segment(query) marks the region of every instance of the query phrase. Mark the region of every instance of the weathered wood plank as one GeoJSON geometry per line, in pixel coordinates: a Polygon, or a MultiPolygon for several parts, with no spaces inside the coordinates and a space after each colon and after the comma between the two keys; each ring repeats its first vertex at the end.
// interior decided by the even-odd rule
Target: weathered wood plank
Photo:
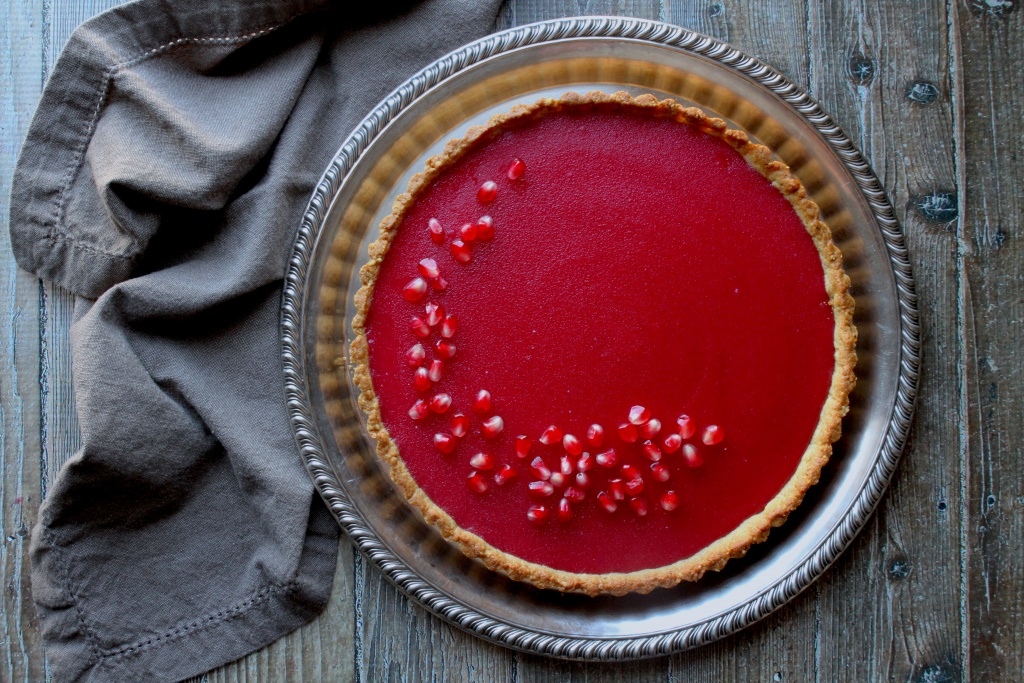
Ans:
{"type": "Polygon", "coordinates": [[[956,190],[946,11],[942,4],[814,0],[809,6],[811,91],[847,131],[878,173],[903,225],[915,271],[924,335],[921,387],[912,437],[892,486],[867,530],[817,586],[820,601],[819,680],[927,680],[956,680],[961,672],[959,500],[958,355],[955,217],[933,209],[945,194],[956,190]]]}
{"type": "Polygon", "coordinates": [[[1024,532],[1024,316],[1024,196],[1024,160],[1021,155],[1024,139],[1024,15],[1018,2],[955,2],[954,33],[959,30],[961,63],[958,75],[963,133],[960,190],[961,317],[964,323],[962,360],[965,380],[963,399],[969,443],[966,456],[964,515],[968,599],[967,608],[969,647],[965,647],[971,680],[1020,680],[1024,675],[1024,551],[1020,548],[1024,532]]]}
{"type": "Polygon", "coordinates": [[[45,675],[35,610],[31,600],[28,555],[29,533],[36,517],[41,495],[39,459],[39,286],[37,280],[14,267],[9,234],[9,193],[14,163],[42,87],[42,53],[39,38],[41,31],[41,1],[30,0],[4,2],[0,50],[0,166],[0,287],[0,475],[0,585],[3,589],[0,622],[0,681],[40,681],[45,675]]]}

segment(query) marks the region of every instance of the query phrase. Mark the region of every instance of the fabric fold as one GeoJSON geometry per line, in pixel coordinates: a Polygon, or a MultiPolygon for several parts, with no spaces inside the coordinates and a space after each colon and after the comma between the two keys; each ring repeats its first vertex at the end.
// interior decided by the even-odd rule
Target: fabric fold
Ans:
{"type": "Polygon", "coordinates": [[[312,487],[291,435],[284,397],[279,336],[281,280],[296,228],[318,178],[348,134],[379,100],[424,64],[491,30],[498,1],[435,0],[359,10],[326,0],[201,3],[197,0],[140,0],[98,16],[76,29],[48,81],[16,169],[11,200],[12,243],[19,265],[82,296],[71,332],[73,373],[83,444],[51,483],[31,538],[32,580],[50,669],[56,681],[176,680],[195,675],[260,648],[314,618],[328,600],[336,560],[338,527],[312,487]]]}

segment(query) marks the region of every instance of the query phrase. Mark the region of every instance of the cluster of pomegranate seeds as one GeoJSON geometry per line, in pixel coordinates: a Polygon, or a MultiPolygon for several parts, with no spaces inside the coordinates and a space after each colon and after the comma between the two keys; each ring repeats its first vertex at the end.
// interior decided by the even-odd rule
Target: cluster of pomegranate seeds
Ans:
{"type": "MultiPolygon", "coordinates": [[[[543,452],[533,452],[534,440],[522,434],[514,439],[514,454],[519,460],[529,460],[526,493],[535,501],[527,508],[527,519],[540,526],[553,517],[560,523],[569,522],[587,499],[590,488],[596,505],[611,515],[621,509],[643,518],[654,507],[670,513],[680,506],[679,494],[671,488],[674,462],[693,468],[703,465],[703,457],[697,445],[688,441],[698,433],[696,422],[686,414],[677,417],[675,431],[667,427],[643,405],[632,405],[625,420],[614,429],[619,445],[607,447],[605,427],[595,423],[588,426],[582,439],[552,423],[537,438],[543,452]]],[[[438,331],[440,337],[432,345],[434,356],[431,360],[423,343],[415,343],[406,353],[407,364],[413,371],[413,389],[426,396],[417,400],[409,410],[410,419],[419,420],[449,412],[453,398],[442,392],[427,396],[442,379],[446,363],[456,356],[455,336],[459,322],[457,316],[446,312],[440,303],[427,300],[422,312],[410,319],[411,334],[425,341],[438,331]]],[[[467,488],[480,495],[489,491],[488,476],[500,487],[519,477],[519,471],[494,453],[482,450],[470,456],[467,488]]],[[[451,232],[449,248],[456,263],[467,264],[473,260],[472,244],[494,239],[494,219],[488,214],[451,232]]],[[[404,286],[401,296],[415,305],[425,300],[430,289],[442,293],[448,285],[435,258],[423,258],[418,265],[418,275],[404,286]]],[[[474,396],[470,408],[480,419],[480,435],[494,441],[504,432],[504,420],[494,412],[494,401],[489,391],[482,389],[474,396]]],[[[471,429],[471,418],[463,412],[455,412],[450,418],[449,433],[439,432],[432,437],[437,450],[448,456],[471,429]]],[[[699,433],[704,448],[718,445],[724,440],[724,429],[711,423],[699,433]]],[[[498,183],[488,180],[477,189],[477,201],[488,205],[498,197],[498,183]]],[[[442,245],[446,239],[444,227],[435,217],[428,221],[428,235],[433,244],[442,245]]],[[[526,172],[526,163],[514,158],[507,168],[507,180],[517,182],[526,172]]]]}

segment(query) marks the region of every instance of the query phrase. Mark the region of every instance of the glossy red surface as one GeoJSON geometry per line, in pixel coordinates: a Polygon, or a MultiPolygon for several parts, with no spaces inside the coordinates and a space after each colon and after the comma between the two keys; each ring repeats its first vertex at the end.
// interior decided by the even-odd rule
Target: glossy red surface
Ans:
{"type": "MultiPolygon", "coordinates": [[[[623,572],[665,565],[694,554],[763,508],[791,477],[819,419],[833,371],[833,320],[818,254],[802,223],[784,197],[725,143],[677,123],[620,113],[548,116],[528,128],[507,132],[470,154],[418,198],[392,244],[378,277],[367,325],[372,377],[384,422],[418,484],[461,525],[505,552],[559,569],[587,573],[623,572]],[[545,500],[551,512],[540,526],[527,520],[530,459],[539,454],[557,471],[562,445],[542,446],[536,438],[552,423],[584,440],[592,423],[604,425],[606,445],[643,472],[648,514],[639,518],[626,500],[611,515],[598,505],[597,492],[607,489],[608,470],[595,467],[585,501],[574,505],[570,522],[557,521],[558,494],[545,500]],[[432,300],[459,317],[456,350],[436,388],[454,399],[449,414],[414,422],[407,412],[418,397],[405,352],[418,341],[408,324],[432,300]],[[667,483],[655,481],[639,443],[625,446],[615,432],[636,403],[647,407],[663,424],[660,442],[683,412],[694,418],[698,432],[686,442],[697,445],[705,464],[688,469],[680,450],[663,458],[672,475],[667,483]],[[487,472],[488,490],[480,495],[467,487],[471,456],[485,449],[518,469],[520,476],[499,487],[487,472]],[[494,240],[471,245],[472,262],[456,263],[449,249],[452,232],[485,214],[494,217],[494,240]],[[435,258],[449,287],[413,305],[401,292],[424,257],[435,258]],[[471,405],[478,390],[488,389],[505,428],[496,440],[484,439],[471,405]],[[441,455],[433,446],[433,434],[446,431],[455,411],[471,416],[470,432],[450,455],[441,455]],[[705,446],[699,437],[707,424],[720,425],[726,436],[719,445],[705,446]],[[529,459],[516,459],[513,440],[522,433],[535,440],[529,459]],[[496,200],[482,206],[476,192],[489,179],[499,185],[496,200]],[[432,243],[427,226],[433,216],[446,228],[445,244],[432,243]],[[678,492],[679,508],[666,513],[657,502],[667,489],[678,492]],[[506,170],[515,157],[527,164],[522,178],[509,181],[506,170]]],[[[436,330],[427,344],[427,362],[435,356],[436,330]]]]}

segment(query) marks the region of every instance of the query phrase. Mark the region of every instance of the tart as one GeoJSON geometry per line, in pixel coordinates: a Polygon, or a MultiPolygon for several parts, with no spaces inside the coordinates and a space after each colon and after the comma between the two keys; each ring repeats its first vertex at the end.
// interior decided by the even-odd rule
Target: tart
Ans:
{"type": "Polygon", "coordinates": [[[446,145],[397,199],[362,270],[351,356],[359,401],[380,456],[408,501],[448,540],[492,569],[543,588],[594,595],[644,592],[698,579],[760,542],[798,506],[830,457],[855,379],[853,303],[840,252],[803,187],[767,149],[699,110],[648,95],[592,92],[516,106],[446,145]]]}

